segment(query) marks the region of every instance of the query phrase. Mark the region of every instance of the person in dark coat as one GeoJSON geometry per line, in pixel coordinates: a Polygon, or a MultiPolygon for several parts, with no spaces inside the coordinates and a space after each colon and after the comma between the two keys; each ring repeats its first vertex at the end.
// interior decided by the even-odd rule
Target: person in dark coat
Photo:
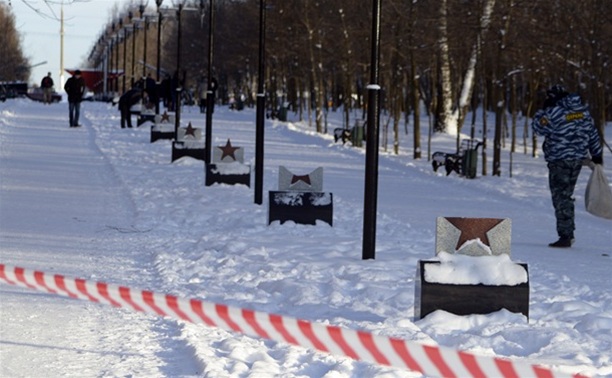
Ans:
{"type": "Polygon", "coordinates": [[[178,71],[175,71],[175,72],[171,79],[170,84],[170,91],[169,110],[172,111],[176,111],[176,108],[180,106],[180,99],[177,92],[181,84],[179,79],[179,75],[178,71]]]}
{"type": "Polygon", "coordinates": [[[126,92],[120,97],[118,105],[119,110],[121,113],[121,128],[125,128],[127,123],[127,128],[132,128],[131,115],[131,107],[137,104],[142,100],[144,92],[142,88],[136,86],[126,92]]]}
{"type": "Polygon", "coordinates": [[[171,95],[172,91],[171,86],[171,80],[170,76],[166,74],[164,78],[161,83],[161,91],[163,99],[163,101],[165,109],[169,110],[171,111],[170,107],[171,103],[171,95]]]}
{"type": "Polygon", "coordinates": [[[51,76],[51,72],[49,72],[48,75],[43,78],[40,86],[43,91],[43,103],[47,104],[51,104],[52,102],[52,96],[54,84],[53,78],[52,80],[51,76]]]}
{"type": "Polygon", "coordinates": [[[64,86],[64,90],[66,91],[68,97],[69,109],[69,117],[70,127],[79,127],[80,105],[82,101],[85,90],[85,84],[84,80],[81,76],[81,70],[76,70],[73,75],[66,82],[64,86]]]}
{"type": "Polygon", "coordinates": [[[149,107],[153,107],[157,110],[159,106],[159,98],[157,85],[156,81],[152,78],[150,72],[146,78],[144,84],[144,90],[147,94],[148,98],[148,103],[149,107]]]}

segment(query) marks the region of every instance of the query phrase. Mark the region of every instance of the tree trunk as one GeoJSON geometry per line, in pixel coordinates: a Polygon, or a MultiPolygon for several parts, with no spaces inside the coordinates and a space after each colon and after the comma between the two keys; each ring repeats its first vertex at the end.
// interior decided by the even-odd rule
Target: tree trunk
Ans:
{"type": "Polygon", "coordinates": [[[491,21],[491,17],[495,4],[495,0],[487,0],[484,6],[483,13],[480,19],[480,29],[476,41],[473,45],[469,63],[464,77],[461,95],[459,99],[459,106],[456,112],[455,118],[457,118],[457,132],[460,133],[465,117],[468,112],[469,102],[472,96],[474,86],[476,66],[480,56],[481,42],[489,28],[491,21]]]}
{"type": "Polygon", "coordinates": [[[438,122],[440,127],[443,132],[455,134],[456,130],[456,124],[453,128],[453,115],[452,106],[453,102],[452,87],[448,38],[447,17],[448,10],[447,7],[447,0],[442,0],[439,10],[438,41],[438,45],[440,60],[440,74],[441,96],[439,116],[438,122]]]}
{"type": "MultiPolygon", "coordinates": [[[[495,110],[496,117],[495,124],[493,163],[492,175],[497,176],[501,176],[501,145],[503,129],[503,117],[505,109],[506,76],[504,78],[502,62],[505,49],[506,39],[510,25],[511,16],[508,14],[505,19],[504,29],[499,31],[498,49],[497,54],[496,80],[494,88],[495,110]]],[[[513,0],[509,0],[509,12],[511,12],[513,4],[513,0]]]]}
{"type": "Polygon", "coordinates": [[[483,136],[482,147],[482,177],[487,175],[487,123],[488,97],[487,84],[483,79],[482,90],[482,113],[483,111],[482,118],[483,118],[482,123],[482,132],[483,136]]]}

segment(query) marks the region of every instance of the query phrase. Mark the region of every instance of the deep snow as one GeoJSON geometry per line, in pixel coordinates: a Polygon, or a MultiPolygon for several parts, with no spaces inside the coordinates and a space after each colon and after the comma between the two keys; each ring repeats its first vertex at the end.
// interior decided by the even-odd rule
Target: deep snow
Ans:
{"type": "MultiPolygon", "coordinates": [[[[331,135],[319,135],[305,123],[266,121],[264,205],[254,205],[253,187],[217,185],[205,188],[203,163],[187,157],[170,164],[170,141],[149,142],[149,125],[130,130],[120,130],[118,110],[102,103],[83,103],[81,129],[67,128],[67,104],[44,105],[20,99],[0,103],[0,263],[205,300],[427,343],[434,343],[482,355],[523,359],[567,372],[612,377],[612,222],[591,216],[584,209],[584,191],[589,172],[585,167],[576,190],[577,241],[570,250],[556,250],[545,246],[556,237],[544,158],[514,153],[512,177],[508,177],[509,150],[503,153],[502,177],[478,176],[474,181],[433,171],[427,159],[412,160],[411,135],[403,135],[400,156],[380,152],[376,260],[361,261],[365,150],[334,143],[331,135]],[[414,322],[414,286],[417,261],[435,256],[435,223],[438,216],[512,218],[512,261],[528,263],[531,289],[530,318],[504,311],[488,315],[462,317],[439,311],[414,322]],[[321,222],[314,226],[267,223],[267,191],[277,189],[280,164],[297,174],[306,174],[318,167],[324,167],[324,190],[334,194],[334,227],[321,222]]],[[[191,324],[60,297],[0,284],[0,377],[270,377],[413,377],[414,373],[191,324]]],[[[217,106],[213,119],[213,145],[224,145],[229,137],[233,145],[245,147],[245,160],[254,167],[255,110],[236,112],[217,106]]],[[[434,135],[432,151],[453,151],[455,139],[450,135],[434,135]]],[[[183,123],[204,128],[204,116],[192,107],[182,111],[183,123]]],[[[329,131],[341,126],[340,114],[329,113],[329,131]]],[[[612,157],[605,153],[605,174],[612,179],[612,157]]]]}

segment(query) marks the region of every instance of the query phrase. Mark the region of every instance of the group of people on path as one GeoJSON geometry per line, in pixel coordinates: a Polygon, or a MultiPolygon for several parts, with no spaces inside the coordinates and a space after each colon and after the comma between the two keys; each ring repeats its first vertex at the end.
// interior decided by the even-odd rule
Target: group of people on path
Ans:
{"type": "MultiPolygon", "coordinates": [[[[64,89],[67,95],[69,107],[69,127],[77,127],[82,126],[79,124],[80,112],[80,105],[83,100],[83,97],[86,91],[86,86],[81,71],[77,69],[73,74],[66,82],[64,86],[64,89]]],[[[43,92],[43,103],[50,104],[53,102],[54,82],[51,76],[51,71],[41,81],[40,86],[43,92]]]]}
{"type": "Polygon", "coordinates": [[[159,96],[156,82],[150,75],[138,81],[126,92],[119,98],[118,106],[121,116],[121,128],[132,128],[131,115],[131,108],[138,103],[142,104],[143,108],[154,109],[159,106],[159,96]]]}
{"type": "MultiPolygon", "coordinates": [[[[119,98],[118,107],[121,114],[121,128],[132,128],[131,115],[132,113],[131,108],[138,103],[142,103],[143,107],[151,109],[154,107],[157,111],[162,100],[165,108],[171,112],[176,111],[176,107],[181,105],[178,96],[182,92],[177,90],[183,86],[183,81],[179,81],[178,73],[175,73],[171,79],[169,75],[158,84],[150,75],[138,81],[119,98]]],[[[214,96],[218,85],[216,79],[212,78],[210,88],[214,96]]],[[[206,109],[206,97],[200,99],[200,108],[203,113],[206,109]]],[[[207,91],[201,90],[200,96],[206,95],[207,91]]]]}
{"type": "MultiPolygon", "coordinates": [[[[141,103],[145,106],[158,108],[161,97],[163,98],[165,107],[173,112],[177,100],[173,95],[178,85],[178,74],[175,72],[174,78],[165,78],[159,86],[149,73],[147,77],[137,81],[131,88],[121,95],[118,102],[118,106],[121,116],[121,128],[132,128],[131,116],[132,114],[131,108],[136,104],[141,103]]],[[[85,83],[80,70],[75,70],[73,74],[65,83],[64,88],[68,98],[69,110],[69,127],[79,127],[80,109],[86,89],[85,83]]],[[[44,90],[44,103],[50,103],[54,84],[50,73],[41,80],[41,88],[44,90]]]]}

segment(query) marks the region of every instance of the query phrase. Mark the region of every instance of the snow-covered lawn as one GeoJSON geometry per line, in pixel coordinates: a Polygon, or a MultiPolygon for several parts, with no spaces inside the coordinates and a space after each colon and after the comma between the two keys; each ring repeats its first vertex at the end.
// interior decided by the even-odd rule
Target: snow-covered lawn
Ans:
{"type": "MultiPolygon", "coordinates": [[[[517,152],[513,157],[513,178],[508,175],[509,152],[503,152],[502,177],[480,176],[472,180],[433,171],[427,159],[412,160],[411,135],[402,135],[401,155],[380,154],[379,171],[376,260],[362,260],[362,242],[365,150],[333,142],[332,128],[341,127],[340,114],[329,113],[329,135],[320,135],[303,123],[266,120],[265,141],[264,205],[255,205],[253,186],[204,185],[204,163],[187,157],[170,164],[172,142],[161,140],[151,144],[149,124],[133,129],[120,130],[118,110],[102,103],[83,103],[81,128],[69,129],[66,103],[48,106],[21,99],[0,103],[0,263],[188,297],[420,342],[446,346],[480,355],[505,357],[550,366],[563,372],[612,377],[612,222],[589,215],[584,209],[584,190],[590,171],[585,167],[576,190],[576,244],[569,250],[547,248],[556,237],[545,162],[517,152]],[[512,219],[511,261],[529,264],[530,318],[504,311],[488,315],[458,316],[439,311],[415,322],[415,271],[419,260],[435,258],[436,217],[501,217],[512,219]],[[323,191],[333,193],[334,227],[320,221],[316,226],[267,223],[267,192],[277,189],[280,164],[301,176],[324,167],[323,191]]],[[[413,377],[419,374],[220,330],[0,284],[0,376],[5,377],[308,377],[413,377]]],[[[236,112],[217,106],[213,120],[213,146],[224,145],[229,137],[233,146],[245,147],[245,163],[254,167],[255,109],[236,112]]],[[[434,135],[433,151],[454,151],[454,136],[434,135]]],[[[182,121],[204,129],[205,117],[195,109],[185,108],[182,121]]],[[[612,158],[605,152],[606,175],[612,179],[612,158]]]]}

